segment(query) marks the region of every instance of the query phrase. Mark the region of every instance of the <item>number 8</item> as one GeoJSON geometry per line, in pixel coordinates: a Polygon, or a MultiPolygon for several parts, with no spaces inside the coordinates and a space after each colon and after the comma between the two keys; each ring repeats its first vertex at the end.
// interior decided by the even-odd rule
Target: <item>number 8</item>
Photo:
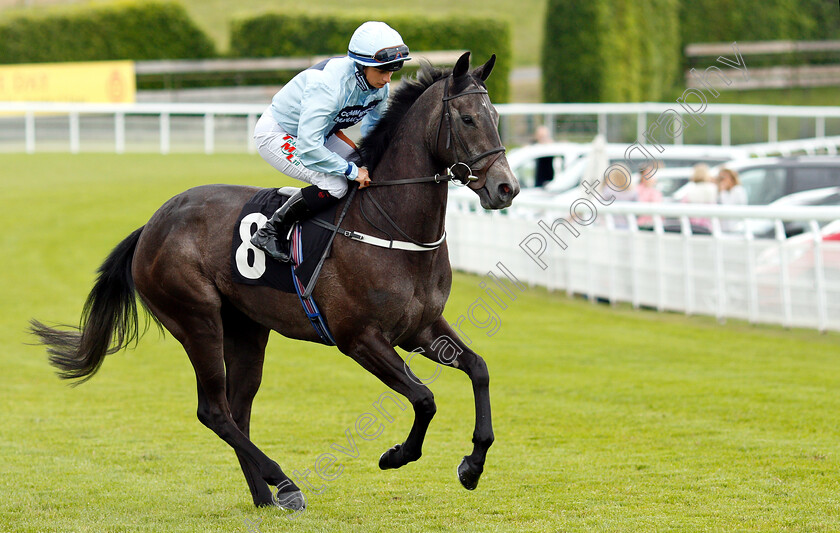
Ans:
{"type": "Polygon", "coordinates": [[[246,215],[241,221],[239,228],[239,235],[242,241],[241,245],[237,249],[235,255],[235,260],[238,271],[244,277],[248,279],[258,279],[266,272],[266,260],[265,253],[251,244],[250,240],[253,234],[266,223],[268,217],[258,212],[246,215]],[[253,252],[253,264],[249,264],[249,251],[253,252]],[[255,224],[256,228],[252,229],[255,224]]]}

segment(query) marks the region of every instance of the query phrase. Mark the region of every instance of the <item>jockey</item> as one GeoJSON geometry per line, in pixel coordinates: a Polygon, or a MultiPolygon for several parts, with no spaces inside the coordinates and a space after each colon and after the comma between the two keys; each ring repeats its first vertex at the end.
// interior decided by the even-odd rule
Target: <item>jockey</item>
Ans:
{"type": "Polygon", "coordinates": [[[311,184],[297,192],[252,236],[251,243],[279,261],[289,261],[289,255],[277,238],[284,239],[295,222],[305,219],[332,205],[347,193],[349,181],[356,181],[362,189],[370,184],[368,169],[356,165],[359,159],[355,144],[340,131],[361,121],[362,136],[366,135],[379,120],[386,109],[391,75],[402,68],[404,61],[410,60],[409,51],[398,32],[382,22],[368,21],[357,28],[349,43],[347,56],[325,60],[298,74],[276,94],[256,125],[254,136],[258,152],[272,166],[285,174],[311,184]]]}

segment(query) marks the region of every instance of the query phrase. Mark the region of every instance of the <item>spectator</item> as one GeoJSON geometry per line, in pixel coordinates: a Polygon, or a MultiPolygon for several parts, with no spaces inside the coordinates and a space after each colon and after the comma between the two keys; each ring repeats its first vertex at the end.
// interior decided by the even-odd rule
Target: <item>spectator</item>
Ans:
{"type": "MultiPolygon", "coordinates": [[[[631,183],[623,173],[615,169],[610,172],[609,180],[611,185],[608,186],[606,178],[600,186],[601,190],[600,194],[605,198],[613,198],[615,202],[635,202],[639,200],[637,188],[632,182],[631,183]]],[[[617,215],[613,217],[614,224],[617,229],[623,229],[629,227],[627,215],[617,215]]]]}
{"type": "MultiPolygon", "coordinates": [[[[540,157],[536,159],[535,187],[540,187],[554,179],[553,156],[540,157]]],[[[534,144],[547,144],[553,142],[548,126],[539,126],[535,132],[534,144]]]]}
{"type": "Polygon", "coordinates": [[[722,168],[718,175],[719,203],[725,205],[744,205],[748,204],[748,198],[746,190],[740,183],[740,179],[736,171],[726,168],[722,168]]]}
{"type": "MultiPolygon", "coordinates": [[[[700,163],[695,165],[691,180],[686,186],[681,201],[685,203],[698,204],[716,204],[718,200],[718,189],[711,176],[708,165],[700,163]]],[[[711,230],[711,219],[703,217],[689,217],[690,222],[693,227],[701,227],[707,230],[711,230]]]]}
{"type": "MultiPolygon", "coordinates": [[[[726,168],[722,168],[719,173],[717,178],[719,191],[719,203],[723,205],[744,205],[748,204],[748,198],[746,190],[741,184],[737,171],[726,168]]],[[[741,224],[735,219],[722,219],[721,223],[723,231],[730,232],[734,232],[741,229],[741,224]]]]}
{"type": "MultiPolygon", "coordinates": [[[[660,190],[656,186],[656,181],[655,172],[661,167],[656,162],[643,166],[640,172],[640,179],[636,190],[638,202],[655,203],[661,203],[663,200],[663,196],[660,190]]],[[[640,226],[652,226],[653,222],[652,216],[648,215],[642,215],[637,218],[637,224],[640,226]]]]}

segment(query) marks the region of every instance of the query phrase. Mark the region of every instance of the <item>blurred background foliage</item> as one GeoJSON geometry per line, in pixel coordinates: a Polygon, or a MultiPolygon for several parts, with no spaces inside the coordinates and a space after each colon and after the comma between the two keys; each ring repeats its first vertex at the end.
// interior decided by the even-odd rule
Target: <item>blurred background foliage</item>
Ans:
{"type": "MultiPolygon", "coordinates": [[[[262,0],[181,0],[173,2],[130,2],[107,0],[0,0],[0,63],[114,59],[173,59],[219,57],[255,57],[343,53],[353,28],[364,19],[384,19],[398,29],[414,50],[469,49],[474,51],[474,64],[495,52],[499,58],[491,89],[496,101],[600,102],[671,101],[684,89],[683,71],[691,65],[682,52],[689,43],[771,40],[826,40],[840,37],[840,8],[835,0],[597,0],[582,2],[566,0],[464,0],[457,3],[444,0],[425,1],[422,7],[407,0],[395,0],[384,6],[379,2],[360,0],[349,7],[340,0],[310,0],[303,11],[298,3],[280,0],[267,4],[262,0]]],[[[819,88],[725,92],[720,101],[776,103],[835,103],[836,88],[819,88]]],[[[749,57],[750,66],[839,63],[840,57],[836,52],[749,57]]]]}

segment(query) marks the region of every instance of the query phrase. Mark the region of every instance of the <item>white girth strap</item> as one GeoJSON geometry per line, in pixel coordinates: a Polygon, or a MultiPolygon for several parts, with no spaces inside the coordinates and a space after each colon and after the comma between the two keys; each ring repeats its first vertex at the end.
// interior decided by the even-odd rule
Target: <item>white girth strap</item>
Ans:
{"type": "Polygon", "coordinates": [[[445,231],[440,239],[431,243],[425,243],[418,245],[410,242],[384,239],[353,231],[339,231],[346,237],[363,243],[385,248],[412,251],[430,251],[439,248],[446,238],[446,233],[445,231]]]}

